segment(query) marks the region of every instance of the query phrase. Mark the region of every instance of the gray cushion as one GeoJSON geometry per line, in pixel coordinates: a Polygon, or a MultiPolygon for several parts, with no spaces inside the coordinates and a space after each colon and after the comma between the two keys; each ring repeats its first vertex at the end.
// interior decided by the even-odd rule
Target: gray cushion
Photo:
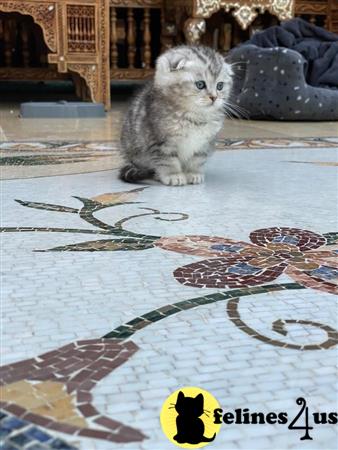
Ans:
{"type": "Polygon", "coordinates": [[[263,48],[250,44],[234,48],[227,59],[229,63],[234,63],[235,79],[232,102],[246,111],[249,118],[256,119],[297,120],[338,120],[338,90],[314,87],[306,83],[304,72],[304,67],[307,62],[301,54],[293,50],[280,47],[268,48],[263,48]]]}

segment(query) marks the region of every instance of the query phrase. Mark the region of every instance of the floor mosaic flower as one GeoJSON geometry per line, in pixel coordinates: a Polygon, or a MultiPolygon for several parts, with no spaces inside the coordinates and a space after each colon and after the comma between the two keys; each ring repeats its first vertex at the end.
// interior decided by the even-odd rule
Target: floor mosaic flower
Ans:
{"type": "MultiPolygon", "coordinates": [[[[225,408],[247,407],[257,411],[298,411],[295,401],[299,396],[305,397],[313,411],[335,410],[335,377],[338,337],[336,300],[338,273],[337,259],[338,233],[336,191],[336,171],[337,139],[323,139],[296,142],[271,140],[267,143],[247,142],[233,142],[227,152],[217,152],[208,166],[206,185],[175,188],[160,186],[128,186],[120,182],[114,170],[77,174],[67,169],[64,175],[55,175],[55,165],[65,163],[59,143],[53,157],[37,163],[53,166],[50,171],[29,177],[30,165],[2,183],[2,200],[6,213],[2,219],[4,273],[2,294],[5,317],[4,356],[0,376],[4,448],[166,450],[174,447],[163,435],[159,425],[159,411],[167,395],[184,385],[194,385],[210,391],[225,408]]],[[[216,449],[297,449],[301,434],[277,425],[256,427],[250,425],[229,427],[221,431],[212,445],[216,449]]],[[[331,426],[320,426],[313,431],[314,441],[302,441],[302,448],[335,450],[337,435],[331,426]]],[[[83,147],[66,144],[66,152],[83,152],[83,147]]],[[[14,146],[16,161],[21,161],[20,146],[14,146]]],[[[66,164],[78,164],[78,158],[71,156],[66,164]]],[[[86,143],[86,151],[95,152],[95,146],[86,143]]]]}

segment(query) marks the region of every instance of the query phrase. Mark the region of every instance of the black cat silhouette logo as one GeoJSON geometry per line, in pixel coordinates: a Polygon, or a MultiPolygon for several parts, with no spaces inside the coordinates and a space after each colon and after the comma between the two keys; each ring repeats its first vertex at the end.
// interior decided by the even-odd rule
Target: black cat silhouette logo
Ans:
{"type": "Polygon", "coordinates": [[[203,447],[214,440],[220,428],[220,424],[213,424],[213,413],[214,409],[219,408],[219,404],[215,398],[208,392],[196,387],[186,387],[174,392],[168,397],[163,405],[161,413],[161,423],[164,433],[171,442],[182,448],[199,448],[203,447]]]}

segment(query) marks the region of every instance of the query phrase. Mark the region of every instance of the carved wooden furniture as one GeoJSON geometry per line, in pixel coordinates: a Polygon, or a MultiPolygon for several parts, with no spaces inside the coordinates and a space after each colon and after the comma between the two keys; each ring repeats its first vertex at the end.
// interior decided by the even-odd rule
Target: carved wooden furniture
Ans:
{"type": "Polygon", "coordinates": [[[161,50],[160,30],[163,16],[162,12],[163,0],[110,0],[110,74],[111,80],[131,80],[147,78],[153,73],[154,62],[161,50]]]}
{"type": "Polygon", "coordinates": [[[317,24],[323,26],[333,32],[338,33],[338,0],[296,0],[295,9],[295,15],[300,16],[312,23],[317,24]]]}
{"type": "MultiPolygon", "coordinates": [[[[24,16],[29,16],[41,27],[48,54],[48,63],[55,65],[60,74],[72,73],[75,77],[77,93],[83,98],[89,98],[97,102],[103,102],[109,109],[110,101],[109,46],[109,29],[107,19],[109,12],[108,0],[28,0],[22,1],[18,0],[4,1],[0,0],[0,11],[6,13],[19,13],[24,16]]],[[[8,28],[6,21],[2,20],[0,30],[4,37],[5,53],[5,67],[0,70],[0,79],[14,79],[23,78],[19,70],[13,69],[11,48],[8,47],[11,33],[18,37],[18,29],[8,28]]],[[[25,26],[26,21],[22,21],[21,36],[24,58],[24,67],[28,67],[28,30],[25,26]]],[[[43,74],[48,78],[51,70],[43,74]]],[[[32,78],[37,71],[33,69],[32,78]]]]}
{"type": "Polygon", "coordinates": [[[319,25],[324,25],[333,31],[337,31],[336,27],[337,19],[331,21],[334,15],[334,11],[338,9],[338,0],[173,0],[171,8],[181,11],[181,17],[178,22],[182,22],[182,16],[185,16],[184,26],[185,40],[192,44],[200,43],[202,38],[207,30],[207,21],[211,20],[213,16],[220,12],[231,14],[242,30],[246,30],[251,26],[251,32],[260,27],[255,28],[252,24],[259,14],[268,13],[279,20],[284,20],[292,18],[296,15],[301,16],[319,25]],[[321,15],[323,19],[321,23],[317,21],[321,15]]]}
{"type": "Polygon", "coordinates": [[[110,103],[110,81],[143,79],[152,75],[156,57],[164,50],[182,42],[196,43],[202,42],[224,51],[249,37],[250,33],[296,15],[338,32],[338,0],[4,0],[0,0],[0,80],[43,80],[74,79],[77,96],[83,99],[104,103],[108,110],[110,103]]]}
{"type": "Polygon", "coordinates": [[[243,30],[247,29],[258,15],[267,11],[274,15],[280,20],[285,20],[293,17],[294,7],[295,0],[173,0],[176,7],[180,6],[188,12],[189,16],[185,22],[184,26],[185,38],[191,44],[200,42],[202,36],[206,30],[206,20],[216,13],[221,10],[226,12],[230,12],[243,30]]]}

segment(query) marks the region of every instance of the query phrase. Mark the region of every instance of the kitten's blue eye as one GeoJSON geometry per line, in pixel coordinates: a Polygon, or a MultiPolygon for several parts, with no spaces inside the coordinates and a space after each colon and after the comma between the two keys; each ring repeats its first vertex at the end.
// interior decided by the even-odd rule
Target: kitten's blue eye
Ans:
{"type": "Polygon", "coordinates": [[[206,84],[205,81],[199,80],[201,81],[197,81],[195,84],[198,89],[201,90],[206,88],[206,84]]]}
{"type": "Polygon", "coordinates": [[[218,82],[217,85],[217,90],[221,91],[223,89],[224,85],[224,83],[222,82],[218,82]]]}

